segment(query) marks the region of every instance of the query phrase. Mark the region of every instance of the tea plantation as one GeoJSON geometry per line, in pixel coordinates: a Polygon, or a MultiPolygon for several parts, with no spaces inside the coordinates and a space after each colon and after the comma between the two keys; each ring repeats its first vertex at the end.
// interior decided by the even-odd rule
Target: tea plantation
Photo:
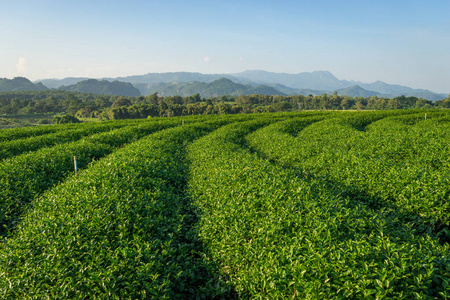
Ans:
{"type": "Polygon", "coordinates": [[[352,112],[317,111],[267,114],[200,116],[74,124],[0,130],[0,299],[450,299],[450,112],[442,110],[407,110],[402,111],[352,112]],[[74,171],[74,155],[77,161],[77,172],[74,171]]]}

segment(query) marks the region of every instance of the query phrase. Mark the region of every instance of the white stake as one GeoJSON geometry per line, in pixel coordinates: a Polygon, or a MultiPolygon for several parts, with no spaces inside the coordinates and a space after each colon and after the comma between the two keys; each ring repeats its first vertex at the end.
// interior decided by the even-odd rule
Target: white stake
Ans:
{"type": "Polygon", "coordinates": [[[77,163],[76,156],[74,156],[74,165],[75,175],[77,175],[77,163]]]}

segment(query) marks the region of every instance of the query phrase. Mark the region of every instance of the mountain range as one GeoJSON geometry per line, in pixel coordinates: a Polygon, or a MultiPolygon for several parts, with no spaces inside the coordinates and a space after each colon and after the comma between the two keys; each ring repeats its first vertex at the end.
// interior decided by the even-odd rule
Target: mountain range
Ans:
{"type": "Polygon", "coordinates": [[[45,79],[32,82],[23,77],[17,77],[13,79],[0,78],[0,92],[29,90],[27,91],[44,90],[48,88],[97,94],[132,96],[149,95],[157,92],[162,96],[172,96],[176,95],[187,96],[198,93],[203,97],[211,97],[225,95],[265,94],[270,95],[318,95],[336,92],[341,95],[364,97],[376,96],[391,98],[403,95],[419,97],[430,100],[438,100],[446,98],[447,94],[440,94],[427,90],[410,88],[405,86],[388,84],[380,81],[370,83],[342,80],[337,79],[334,75],[326,71],[307,72],[295,74],[277,73],[262,71],[246,71],[241,73],[227,74],[208,74],[185,72],[155,73],[115,78],[104,78],[100,80],[85,78],[45,79]]]}
{"type": "Polygon", "coordinates": [[[127,82],[113,81],[112,82],[105,80],[87,79],[68,86],[62,86],[57,89],[63,90],[96,94],[125,96],[134,97],[141,96],[141,92],[135,87],[130,83],[127,82]]]}
{"type": "MultiPolygon", "coordinates": [[[[421,89],[415,89],[405,86],[388,84],[381,81],[370,83],[365,83],[354,81],[340,80],[328,71],[305,72],[296,74],[278,73],[256,70],[229,74],[207,74],[187,72],[150,73],[142,75],[101,79],[111,82],[115,81],[131,83],[138,89],[142,95],[148,95],[157,92],[162,96],[187,95],[198,93],[204,97],[219,96],[225,92],[229,95],[255,93],[259,90],[268,94],[291,95],[301,94],[306,95],[310,94],[315,95],[337,92],[342,95],[370,97],[374,95],[382,97],[392,98],[402,95],[420,97],[430,100],[439,100],[447,97],[447,95],[421,89]],[[230,82],[216,81],[223,78],[229,79],[237,85],[234,90],[230,89],[230,82]],[[217,86],[210,86],[214,81],[217,86]],[[221,86],[227,84],[228,88],[221,86]]],[[[41,83],[49,88],[74,85],[89,78],[77,78],[71,77],[63,79],[47,79],[36,81],[36,83],[41,83]]]]}
{"type": "Polygon", "coordinates": [[[0,92],[21,91],[34,91],[45,90],[48,88],[41,83],[39,83],[39,82],[35,84],[26,78],[22,77],[17,77],[12,79],[0,78],[0,92]]]}
{"type": "Polygon", "coordinates": [[[274,88],[264,85],[254,86],[247,84],[242,84],[234,82],[227,78],[222,77],[211,82],[200,82],[194,81],[183,83],[167,83],[139,84],[134,85],[140,90],[142,94],[147,95],[157,93],[161,96],[170,96],[179,95],[184,97],[199,93],[201,97],[205,98],[222,96],[223,95],[229,95],[234,96],[255,94],[274,95],[283,95],[285,94],[274,88]]]}

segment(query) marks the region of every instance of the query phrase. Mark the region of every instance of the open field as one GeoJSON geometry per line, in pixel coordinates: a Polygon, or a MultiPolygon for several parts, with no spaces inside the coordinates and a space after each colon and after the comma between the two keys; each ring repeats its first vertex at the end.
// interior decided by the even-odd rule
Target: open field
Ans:
{"type": "Polygon", "coordinates": [[[139,299],[149,298],[168,299],[190,298],[207,299],[446,299],[450,298],[450,111],[396,110],[369,112],[316,111],[306,112],[238,115],[212,115],[43,126],[0,130],[0,298],[5,299],[63,299],[72,298],[139,299]],[[77,173],[74,172],[74,155],[77,160],[77,173]]]}
{"type": "Polygon", "coordinates": [[[39,124],[39,122],[43,122],[40,124],[52,124],[53,118],[56,115],[48,113],[46,114],[0,114],[0,129],[12,128],[28,126],[33,126],[39,124]]]}

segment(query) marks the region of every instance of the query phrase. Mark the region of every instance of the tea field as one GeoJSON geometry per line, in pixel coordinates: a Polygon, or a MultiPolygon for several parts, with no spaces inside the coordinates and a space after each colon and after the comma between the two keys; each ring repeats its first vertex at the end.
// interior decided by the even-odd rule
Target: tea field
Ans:
{"type": "Polygon", "coordinates": [[[0,130],[0,299],[450,299],[450,112],[442,110],[406,110],[401,111],[351,112],[321,111],[242,115],[212,115],[43,126],[0,130]],[[77,172],[73,169],[76,156],[77,172]]]}

